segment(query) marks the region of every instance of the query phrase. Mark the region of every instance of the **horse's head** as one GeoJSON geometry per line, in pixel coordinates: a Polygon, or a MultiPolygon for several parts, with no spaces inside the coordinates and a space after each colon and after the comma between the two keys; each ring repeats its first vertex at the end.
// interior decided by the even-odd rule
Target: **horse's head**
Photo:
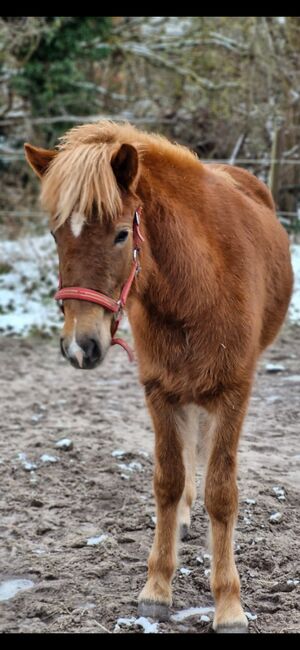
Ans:
{"type": "MultiPolygon", "coordinates": [[[[58,151],[45,150],[25,144],[26,158],[42,182],[41,202],[51,214],[50,227],[57,244],[61,287],[80,287],[95,291],[117,301],[132,269],[133,243],[133,219],[140,202],[134,192],[138,175],[138,154],[136,148],[128,144],[109,146],[78,143],[78,147],[62,147],[58,151]]],[[[61,336],[61,352],[76,368],[92,369],[101,362],[110,346],[114,325],[115,314],[105,307],[86,300],[68,298],[63,301],[64,313],[64,324],[61,336]]]]}

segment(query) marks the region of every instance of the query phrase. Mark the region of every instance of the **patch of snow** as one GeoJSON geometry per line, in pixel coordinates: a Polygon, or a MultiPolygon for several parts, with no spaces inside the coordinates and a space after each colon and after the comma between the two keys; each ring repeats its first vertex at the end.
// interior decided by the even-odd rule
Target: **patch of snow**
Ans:
{"type": "Polygon", "coordinates": [[[143,471],[143,468],[140,462],[133,461],[128,464],[124,463],[122,463],[118,464],[118,467],[123,470],[133,472],[134,470],[139,471],[143,471]]]}
{"type": "Polygon", "coordinates": [[[127,453],[123,450],[121,449],[117,449],[115,450],[110,454],[114,457],[120,458],[126,454],[127,453]]]}
{"type": "Polygon", "coordinates": [[[143,471],[143,467],[140,463],[136,461],[132,461],[129,465],[130,470],[132,471],[134,470],[139,471],[143,471]]]}
{"type": "Polygon", "coordinates": [[[255,614],[250,613],[252,612],[248,612],[246,611],[245,613],[247,618],[249,619],[247,620],[253,621],[257,619],[257,615],[255,614]]]}
{"type": "Polygon", "coordinates": [[[206,569],[205,568],[204,573],[206,577],[210,576],[211,573],[211,569],[206,569]]]}
{"type": "Polygon", "coordinates": [[[184,575],[189,575],[191,572],[191,570],[184,567],[181,567],[180,569],[180,573],[184,575]]]}
{"type": "Polygon", "coordinates": [[[39,414],[35,414],[31,417],[31,421],[34,422],[38,422],[42,419],[44,418],[44,413],[37,413],[39,414]]]}
{"type": "Polygon", "coordinates": [[[26,590],[31,588],[34,586],[34,582],[30,580],[20,579],[14,579],[16,580],[11,580],[0,583],[0,601],[5,601],[10,599],[14,597],[18,592],[26,590]]]}
{"type": "Polygon", "coordinates": [[[296,579],[288,579],[287,582],[288,585],[295,585],[295,586],[299,584],[300,580],[296,579]]]}
{"type": "Polygon", "coordinates": [[[170,616],[170,619],[173,621],[180,622],[192,616],[205,615],[211,612],[214,612],[214,607],[210,606],[211,607],[194,607],[182,610],[170,616]]]}
{"type": "Polygon", "coordinates": [[[96,537],[91,537],[87,539],[87,545],[90,546],[94,546],[99,544],[103,542],[108,536],[104,534],[101,535],[96,537]]]}
{"type": "Polygon", "coordinates": [[[282,379],[285,381],[295,382],[299,382],[300,380],[300,374],[295,374],[297,375],[292,375],[283,377],[282,379]]]}
{"type": "Polygon", "coordinates": [[[289,317],[292,322],[300,322],[300,244],[293,244],[291,247],[291,251],[292,265],[294,273],[294,285],[292,297],[289,309],[289,317]]]}
{"type": "Polygon", "coordinates": [[[58,458],[57,457],[46,454],[42,454],[40,458],[42,462],[48,462],[53,463],[58,462],[58,458]]]}
{"type": "Polygon", "coordinates": [[[147,618],[143,617],[140,617],[136,619],[135,624],[137,625],[141,625],[143,628],[145,633],[157,633],[158,631],[158,623],[151,623],[147,618]]]}
{"type": "Polygon", "coordinates": [[[153,522],[156,526],[157,521],[157,517],[155,516],[151,516],[152,523],[153,522]]]}
{"type": "Polygon", "coordinates": [[[33,550],[33,554],[34,553],[38,555],[43,555],[47,552],[45,550],[40,548],[37,548],[33,550]]]}
{"type": "Polygon", "coordinates": [[[143,629],[145,633],[158,633],[158,623],[152,623],[145,617],[142,616],[137,618],[132,617],[130,618],[118,618],[115,628],[114,627],[114,632],[118,632],[120,629],[120,625],[129,625],[127,626],[140,625],[143,629]]]}
{"type": "Polygon", "coordinates": [[[58,283],[56,270],[58,266],[56,247],[49,232],[41,237],[22,238],[16,241],[0,241],[0,258],[2,263],[13,269],[0,275],[0,333],[5,334],[14,334],[26,336],[35,327],[41,332],[49,334],[61,326],[62,320],[58,307],[53,298],[58,283]]]}
{"type": "Polygon", "coordinates": [[[197,555],[196,560],[197,562],[201,564],[203,564],[203,560],[202,557],[198,556],[197,555]]]}
{"type": "Polygon", "coordinates": [[[130,476],[123,473],[121,473],[121,478],[128,480],[130,479],[130,476]]]}
{"type": "Polygon", "coordinates": [[[206,615],[201,615],[200,620],[204,622],[209,622],[210,620],[210,618],[206,615]]]}
{"type": "Polygon", "coordinates": [[[31,470],[37,469],[37,465],[27,460],[27,456],[24,452],[20,452],[19,454],[18,452],[18,457],[21,462],[23,466],[26,471],[33,471],[31,470]]]}
{"type": "Polygon", "coordinates": [[[248,499],[244,499],[244,502],[248,504],[249,505],[254,505],[256,504],[256,500],[255,499],[247,498],[248,499]]]}
{"type": "Polygon", "coordinates": [[[211,554],[206,553],[204,554],[203,555],[203,559],[205,560],[209,560],[210,562],[211,558],[211,554]]]}
{"type": "Polygon", "coordinates": [[[267,396],[266,401],[271,403],[279,401],[282,398],[278,395],[272,395],[268,397],[267,396]]]}

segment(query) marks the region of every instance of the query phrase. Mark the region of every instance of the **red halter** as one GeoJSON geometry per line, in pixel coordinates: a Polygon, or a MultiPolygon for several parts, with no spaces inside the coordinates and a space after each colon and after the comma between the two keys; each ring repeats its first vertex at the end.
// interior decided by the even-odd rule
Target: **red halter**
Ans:
{"type": "MultiPolygon", "coordinates": [[[[59,281],[59,289],[53,298],[58,301],[68,299],[84,300],[90,302],[98,304],[108,310],[113,312],[115,316],[112,326],[111,333],[111,345],[120,344],[127,352],[131,362],[134,358],[133,352],[127,342],[120,338],[114,338],[119,326],[130,290],[135,277],[140,272],[140,265],[138,260],[139,248],[139,243],[144,241],[139,228],[140,222],[141,206],[135,212],[133,220],[133,259],[130,274],[121,291],[119,300],[116,300],[104,294],[94,290],[80,287],[69,287],[61,288],[61,277],[59,281]]],[[[65,311],[62,302],[60,306],[63,312],[65,311]]]]}

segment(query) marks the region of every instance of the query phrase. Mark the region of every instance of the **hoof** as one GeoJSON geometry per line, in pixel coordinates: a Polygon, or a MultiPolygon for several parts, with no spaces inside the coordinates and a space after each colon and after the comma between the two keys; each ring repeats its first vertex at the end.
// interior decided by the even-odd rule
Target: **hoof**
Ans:
{"type": "Polygon", "coordinates": [[[188,539],[189,535],[189,526],[186,524],[181,524],[180,527],[180,540],[183,541],[187,539],[188,539]]]}
{"type": "Polygon", "coordinates": [[[229,625],[223,624],[221,624],[216,627],[215,632],[218,633],[230,633],[230,634],[234,633],[243,634],[248,633],[248,628],[246,625],[236,624],[227,624],[229,625]]]}
{"type": "Polygon", "coordinates": [[[139,616],[142,616],[146,618],[150,618],[161,621],[165,621],[169,620],[170,614],[170,608],[167,604],[149,600],[143,600],[138,603],[138,612],[139,616]]]}

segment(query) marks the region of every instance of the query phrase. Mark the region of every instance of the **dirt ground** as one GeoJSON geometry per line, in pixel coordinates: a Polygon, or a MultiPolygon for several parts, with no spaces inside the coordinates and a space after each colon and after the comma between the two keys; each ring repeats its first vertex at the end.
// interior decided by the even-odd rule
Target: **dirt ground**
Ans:
{"type": "MultiPolygon", "coordinates": [[[[1,390],[0,447],[0,593],[2,583],[16,579],[32,580],[32,587],[0,602],[0,632],[140,632],[144,628],[135,622],[137,596],[145,581],[147,557],[153,536],[155,511],[152,490],[153,455],[152,450],[154,437],[134,364],[130,365],[123,350],[112,347],[103,366],[91,372],[75,371],[60,355],[57,340],[1,338],[0,342],[1,390]],[[66,437],[72,441],[73,449],[64,450],[54,447],[57,441],[66,437]],[[117,622],[119,618],[131,619],[126,623],[117,622]]],[[[237,565],[241,578],[243,604],[250,617],[250,632],[300,632],[299,497],[300,328],[286,327],[278,340],[260,361],[248,416],[245,424],[239,452],[240,507],[235,540],[237,565]],[[284,367],[277,373],[268,372],[265,365],[270,362],[284,367]],[[275,521],[269,520],[276,512],[275,521]]],[[[189,539],[181,545],[178,568],[174,580],[173,616],[181,610],[194,607],[213,607],[209,586],[209,551],[207,547],[208,518],[199,495],[194,511],[189,539]]],[[[157,632],[210,632],[213,614],[212,610],[202,617],[198,614],[156,626],[157,632]]]]}

